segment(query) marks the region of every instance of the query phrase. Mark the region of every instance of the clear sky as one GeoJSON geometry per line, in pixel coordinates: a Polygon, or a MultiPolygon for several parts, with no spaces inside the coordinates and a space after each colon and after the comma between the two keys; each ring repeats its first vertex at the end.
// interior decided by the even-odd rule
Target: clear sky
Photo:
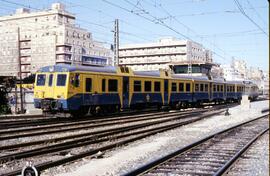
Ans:
{"type": "Polygon", "coordinates": [[[93,34],[93,38],[108,44],[113,43],[113,38],[114,20],[118,17],[120,28],[120,44],[136,43],[153,42],[163,37],[173,37],[181,39],[190,39],[202,44],[214,52],[214,62],[222,64],[231,62],[232,57],[246,61],[248,67],[258,67],[264,70],[269,70],[269,5],[267,0],[64,0],[60,1],[52,0],[0,0],[0,15],[6,15],[14,13],[15,9],[23,6],[32,8],[32,10],[37,9],[45,9],[50,8],[50,4],[54,2],[61,2],[65,4],[67,10],[76,15],[78,25],[89,30],[93,34]]]}

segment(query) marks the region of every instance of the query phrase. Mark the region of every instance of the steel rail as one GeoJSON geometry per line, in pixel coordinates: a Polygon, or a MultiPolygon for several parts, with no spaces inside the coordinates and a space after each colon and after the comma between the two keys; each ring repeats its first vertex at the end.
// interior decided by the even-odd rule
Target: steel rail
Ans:
{"type": "MultiPolygon", "coordinates": [[[[183,147],[178,150],[167,155],[156,160],[150,162],[144,165],[125,174],[123,175],[125,176],[142,175],[151,170],[157,167],[161,164],[164,163],[169,160],[195,147],[200,145],[209,140],[219,135],[229,131],[237,128],[238,127],[242,126],[257,120],[260,119],[267,117],[269,115],[264,115],[259,117],[245,122],[234,126],[224,130],[222,130],[214,134],[208,136],[195,142],[183,147]]],[[[220,172],[223,171],[229,166],[223,167],[225,168],[220,171],[220,172]]],[[[266,130],[265,128],[266,131],[269,130],[269,126],[266,130]]],[[[232,163],[230,162],[228,162],[228,165],[232,163]]]]}
{"type": "MultiPolygon", "coordinates": [[[[91,156],[95,154],[100,151],[103,152],[128,143],[133,142],[140,139],[159,133],[172,129],[179,127],[183,125],[197,121],[207,117],[209,117],[220,113],[221,111],[217,112],[213,112],[209,114],[203,115],[202,114],[200,118],[195,119],[194,118],[192,122],[190,121],[186,121],[181,123],[173,124],[166,126],[157,128],[152,131],[148,129],[144,131],[150,131],[145,134],[139,134],[139,132],[136,132],[136,136],[109,144],[89,151],[82,152],[76,155],[71,156],[66,158],[48,162],[43,163],[36,166],[35,167],[40,171],[63,164],[82,158],[87,156],[91,156]]],[[[4,173],[3,176],[14,175],[19,174],[21,170],[16,170],[18,171],[13,171],[8,173],[4,173]]],[[[121,137],[128,137],[129,134],[125,134],[121,137]]]]}
{"type": "MultiPolygon", "coordinates": [[[[106,129],[94,132],[90,132],[88,136],[84,135],[83,137],[78,139],[74,139],[71,141],[65,142],[58,144],[56,144],[49,146],[42,147],[30,150],[31,151],[25,151],[14,154],[7,155],[3,156],[0,156],[0,162],[10,161],[10,158],[15,159],[19,159],[23,157],[26,157],[31,156],[35,153],[36,154],[43,154],[46,152],[43,152],[44,150],[48,152],[52,152],[48,150],[51,148],[54,149],[58,147],[64,147],[65,149],[70,148],[76,146],[81,146],[85,145],[84,142],[87,141],[87,142],[92,141],[93,137],[95,139],[102,137],[108,136],[110,135],[114,135],[115,133],[124,132],[128,130],[132,130],[149,126],[160,124],[166,122],[163,120],[158,120],[160,121],[141,123],[143,124],[132,125],[124,127],[120,127],[108,130],[109,129],[106,129]]],[[[193,120],[190,120],[190,124],[192,121],[193,120]]],[[[195,114],[191,114],[189,116],[193,115],[195,114]]]]}
{"type": "MultiPolygon", "coordinates": [[[[55,129],[55,127],[51,130],[42,131],[42,130],[34,132],[23,133],[21,134],[17,134],[18,131],[12,133],[16,133],[13,135],[0,136],[0,141],[3,140],[12,139],[17,138],[34,136],[41,135],[56,133],[63,132],[79,130],[93,128],[102,126],[107,125],[109,125],[122,124],[118,121],[114,122],[109,122],[105,124],[100,124],[102,123],[96,124],[90,124],[86,123],[85,125],[81,126],[76,125],[72,127],[68,126],[67,128],[61,129],[55,129]]],[[[165,118],[167,117],[169,119],[164,119],[163,123],[164,122],[168,121],[166,120],[171,120],[173,114],[165,114],[167,115],[162,114],[162,116],[156,116],[155,119],[161,118],[165,118]]],[[[174,118],[176,119],[180,117],[182,117],[187,114],[193,114],[200,113],[201,111],[198,112],[194,111],[193,112],[185,113],[176,113],[175,117],[174,118]],[[179,116],[176,115],[180,114],[179,115],[179,116]]],[[[135,119],[133,122],[144,121],[145,120],[144,116],[142,119],[135,119]]],[[[2,134],[8,134],[11,132],[7,131],[3,131],[2,134]]],[[[149,118],[153,118],[150,114],[149,117],[149,118]]],[[[130,121],[131,123],[132,121],[131,119],[130,121]]],[[[206,111],[204,111],[201,112],[205,112],[206,111]]],[[[126,122],[121,122],[124,123],[126,122]]],[[[27,131],[29,131],[28,129],[27,131]]]]}

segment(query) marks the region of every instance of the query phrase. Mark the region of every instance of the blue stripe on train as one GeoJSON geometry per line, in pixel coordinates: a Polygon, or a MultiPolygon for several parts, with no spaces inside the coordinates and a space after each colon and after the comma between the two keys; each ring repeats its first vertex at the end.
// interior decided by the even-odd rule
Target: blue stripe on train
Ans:
{"type": "Polygon", "coordinates": [[[72,110],[77,110],[81,107],[79,106],[99,105],[107,105],[116,104],[120,104],[120,98],[117,92],[113,94],[78,94],[74,96],[73,96],[67,100],[69,109],[72,110]]]}
{"type": "Polygon", "coordinates": [[[171,93],[170,102],[171,103],[173,103],[181,101],[185,101],[192,102],[192,93],[171,93]]]}
{"type": "Polygon", "coordinates": [[[199,100],[209,101],[207,100],[209,100],[209,96],[208,92],[194,92],[193,95],[193,102],[195,102],[199,100]]]}
{"type": "Polygon", "coordinates": [[[225,97],[223,92],[216,92],[212,93],[212,100],[218,100],[222,99],[225,100],[225,97]]]}
{"type": "Polygon", "coordinates": [[[162,98],[161,93],[133,93],[132,97],[131,98],[131,103],[130,103],[131,105],[143,103],[147,102],[148,103],[162,103],[162,98]]]}

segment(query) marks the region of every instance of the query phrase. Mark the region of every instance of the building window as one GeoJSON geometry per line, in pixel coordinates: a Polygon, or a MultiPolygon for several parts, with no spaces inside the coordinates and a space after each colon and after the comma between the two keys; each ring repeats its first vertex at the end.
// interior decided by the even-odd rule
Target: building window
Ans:
{"type": "Polygon", "coordinates": [[[144,87],[144,91],[147,92],[151,92],[152,91],[151,86],[151,81],[145,81],[144,87]]]}
{"type": "Polygon", "coordinates": [[[140,92],[141,90],[141,81],[134,81],[134,92],[140,92]]]}

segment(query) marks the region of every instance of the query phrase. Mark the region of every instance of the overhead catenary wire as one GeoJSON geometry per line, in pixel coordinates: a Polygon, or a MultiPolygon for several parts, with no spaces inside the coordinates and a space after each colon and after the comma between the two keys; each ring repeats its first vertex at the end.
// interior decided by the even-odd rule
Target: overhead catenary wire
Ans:
{"type": "Polygon", "coordinates": [[[267,24],[260,15],[250,2],[249,0],[246,0],[253,11],[254,11],[258,18],[260,18],[260,19],[264,24],[265,26],[269,26],[267,24]]]}
{"type": "Polygon", "coordinates": [[[267,33],[263,30],[261,26],[260,26],[251,18],[246,14],[242,6],[239,2],[238,0],[234,0],[235,3],[238,8],[243,15],[248,19],[250,20],[248,21],[250,21],[259,29],[267,36],[269,37],[268,33],[267,33]]]}

